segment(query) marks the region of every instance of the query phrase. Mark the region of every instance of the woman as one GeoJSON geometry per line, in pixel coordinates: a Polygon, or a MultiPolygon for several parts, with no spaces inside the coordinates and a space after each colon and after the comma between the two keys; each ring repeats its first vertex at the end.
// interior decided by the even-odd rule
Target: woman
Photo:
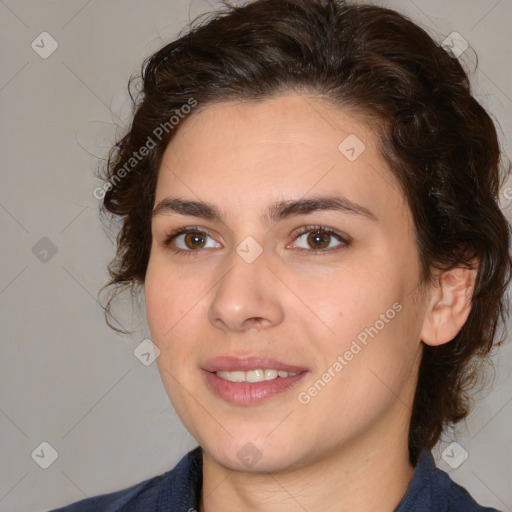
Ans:
{"type": "Polygon", "coordinates": [[[110,285],[141,287],[162,381],[177,414],[199,445],[170,471],[119,492],[87,499],[59,510],[70,511],[311,511],[489,511],[435,466],[431,451],[445,428],[467,416],[469,391],[481,362],[498,340],[497,327],[505,315],[505,290],[510,278],[510,228],[498,205],[500,149],[492,120],[470,93],[468,78],[458,61],[409,20],[392,10],[331,0],[257,0],[242,7],[228,9],[157,52],[143,65],[143,88],[129,133],[112,150],[100,196],[105,210],[123,221],[110,285]]]}

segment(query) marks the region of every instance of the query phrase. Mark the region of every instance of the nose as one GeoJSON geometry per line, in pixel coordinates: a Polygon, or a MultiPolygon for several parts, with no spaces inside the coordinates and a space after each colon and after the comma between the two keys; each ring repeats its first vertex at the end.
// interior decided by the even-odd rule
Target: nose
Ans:
{"type": "Polygon", "coordinates": [[[242,331],[252,329],[264,329],[277,325],[282,322],[284,315],[283,307],[274,275],[266,266],[265,251],[255,261],[248,263],[234,251],[232,256],[227,263],[227,270],[217,285],[208,310],[209,320],[214,327],[226,331],[242,331]]]}

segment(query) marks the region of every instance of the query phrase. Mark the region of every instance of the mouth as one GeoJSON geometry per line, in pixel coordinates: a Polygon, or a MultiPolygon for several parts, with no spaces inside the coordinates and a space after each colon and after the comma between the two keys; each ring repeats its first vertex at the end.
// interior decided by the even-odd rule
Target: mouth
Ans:
{"type": "Polygon", "coordinates": [[[221,356],[216,358],[208,360],[202,368],[204,377],[209,388],[216,396],[229,403],[240,405],[253,405],[257,404],[288,391],[304,378],[309,370],[306,368],[288,364],[266,357],[253,357],[237,358],[229,356],[221,356]]]}

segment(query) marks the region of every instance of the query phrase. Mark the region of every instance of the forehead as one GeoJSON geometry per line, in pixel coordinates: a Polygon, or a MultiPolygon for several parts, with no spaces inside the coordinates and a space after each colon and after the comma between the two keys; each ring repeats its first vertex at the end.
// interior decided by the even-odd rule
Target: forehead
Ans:
{"type": "Polygon", "coordinates": [[[265,203],[287,200],[295,200],[310,193],[323,195],[337,191],[357,203],[380,211],[380,215],[402,210],[405,204],[396,179],[378,150],[376,137],[367,124],[347,111],[314,97],[292,93],[257,102],[222,102],[210,105],[190,115],[178,130],[165,152],[159,173],[156,194],[156,204],[168,195],[179,196],[228,206],[261,209],[265,203]]]}

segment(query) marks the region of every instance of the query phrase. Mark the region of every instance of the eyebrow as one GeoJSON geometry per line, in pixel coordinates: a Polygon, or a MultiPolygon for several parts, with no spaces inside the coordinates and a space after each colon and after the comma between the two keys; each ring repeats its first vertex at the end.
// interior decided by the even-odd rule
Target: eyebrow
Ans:
{"type": "MultiPolygon", "coordinates": [[[[263,224],[273,224],[295,215],[302,215],[320,211],[334,211],[356,215],[370,220],[377,221],[377,217],[367,208],[352,201],[341,195],[331,195],[327,196],[314,196],[297,200],[280,201],[272,204],[262,218],[263,224]]],[[[193,216],[224,223],[223,215],[216,206],[208,202],[187,200],[175,197],[166,197],[153,209],[152,217],[164,214],[176,214],[193,216]]]]}

